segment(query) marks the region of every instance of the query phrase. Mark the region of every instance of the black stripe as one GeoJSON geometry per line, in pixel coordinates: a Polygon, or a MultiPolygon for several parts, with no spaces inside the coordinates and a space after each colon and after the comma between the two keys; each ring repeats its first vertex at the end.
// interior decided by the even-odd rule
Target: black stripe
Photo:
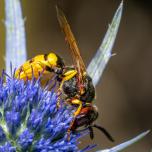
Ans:
{"type": "Polygon", "coordinates": [[[44,59],[46,62],[48,58],[48,54],[44,54],[44,59]]]}
{"type": "Polygon", "coordinates": [[[54,72],[54,70],[48,66],[46,66],[45,70],[49,72],[54,72]]]}
{"type": "Polygon", "coordinates": [[[56,54],[57,58],[57,66],[61,67],[62,69],[65,65],[64,62],[62,58],[56,54]]]}
{"type": "Polygon", "coordinates": [[[31,63],[35,60],[33,58],[29,60],[29,63],[31,63]]]}

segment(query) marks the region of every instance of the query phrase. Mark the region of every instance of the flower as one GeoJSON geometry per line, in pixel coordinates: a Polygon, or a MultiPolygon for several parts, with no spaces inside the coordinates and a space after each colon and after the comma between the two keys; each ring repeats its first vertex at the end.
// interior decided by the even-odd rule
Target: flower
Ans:
{"type": "MultiPolygon", "coordinates": [[[[71,132],[70,136],[70,140],[68,140],[67,135],[67,131],[71,122],[73,118],[73,107],[62,104],[61,108],[57,108],[56,104],[58,97],[56,93],[53,90],[49,91],[47,89],[40,86],[40,79],[25,82],[21,80],[16,79],[7,75],[3,74],[0,80],[0,152],[6,151],[11,152],[20,152],[24,151],[41,152],[46,152],[51,151],[56,152],[60,151],[61,152],[71,152],[78,151],[78,140],[81,136],[80,132],[75,134],[71,132]],[[6,82],[4,81],[6,78],[6,82]]],[[[93,147],[89,146],[81,151],[86,151],[93,147]]]]}

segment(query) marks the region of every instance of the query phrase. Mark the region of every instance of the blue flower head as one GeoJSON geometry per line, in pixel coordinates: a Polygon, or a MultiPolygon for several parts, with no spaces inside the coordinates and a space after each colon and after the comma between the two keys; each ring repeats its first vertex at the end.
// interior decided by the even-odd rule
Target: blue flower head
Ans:
{"type": "MultiPolygon", "coordinates": [[[[73,118],[73,106],[67,105],[62,104],[61,108],[57,108],[56,104],[58,99],[57,94],[53,90],[49,92],[46,88],[42,88],[40,84],[40,80],[34,80],[25,82],[3,74],[0,80],[0,152],[20,152],[24,151],[39,152],[68,152],[79,151],[78,146],[78,140],[81,135],[77,133],[71,133],[69,141],[67,135],[67,131],[71,122],[73,118]]],[[[89,146],[82,150],[83,151],[90,150],[91,146],[89,146]]]]}

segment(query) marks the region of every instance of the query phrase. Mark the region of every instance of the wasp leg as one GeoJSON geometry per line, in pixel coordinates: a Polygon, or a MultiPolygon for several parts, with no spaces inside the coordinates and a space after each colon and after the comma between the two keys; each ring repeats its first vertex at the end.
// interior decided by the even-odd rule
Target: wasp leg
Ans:
{"type": "Polygon", "coordinates": [[[78,105],[78,107],[76,111],[74,113],[74,118],[70,124],[70,126],[67,132],[68,136],[68,142],[70,139],[70,135],[71,129],[74,123],[76,116],[78,116],[79,115],[82,108],[82,101],[81,101],[77,99],[73,99],[71,102],[72,104],[77,105],[78,105]]]}
{"type": "Polygon", "coordinates": [[[62,87],[64,82],[64,79],[63,79],[60,84],[59,87],[59,89],[57,91],[57,95],[59,96],[57,102],[57,104],[56,105],[58,110],[61,106],[60,99],[60,95],[62,91],[62,87]]]}
{"type": "Polygon", "coordinates": [[[56,105],[57,107],[58,110],[61,106],[60,100],[61,98],[60,99],[61,94],[61,90],[60,87],[57,91],[57,96],[58,96],[56,105]]]}
{"type": "Polygon", "coordinates": [[[67,135],[68,141],[70,141],[70,137],[71,129],[74,123],[75,119],[75,117],[70,124],[70,127],[68,128],[67,135]]]}
{"type": "Polygon", "coordinates": [[[69,80],[74,77],[77,73],[77,71],[75,70],[69,70],[71,71],[66,71],[68,72],[64,73],[63,77],[64,76],[63,80],[65,81],[69,80]]]}
{"type": "Polygon", "coordinates": [[[104,128],[98,125],[95,124],[91,127],[94,127],[98,129],[102,132],[103,132],[106,137],[111,141],[114,142],[114,139],[113,138],[108,131],[104,128]]]}
{"type": "Polygon", "coordinates": [[[73,99],[71,102],[72,104],[77,105],[78,105],[78,107],[76,111],[74,113],[74,117],[76,117],[80,112],[82,108],[82,101],[81,101],[77,99],[73,99]]]}

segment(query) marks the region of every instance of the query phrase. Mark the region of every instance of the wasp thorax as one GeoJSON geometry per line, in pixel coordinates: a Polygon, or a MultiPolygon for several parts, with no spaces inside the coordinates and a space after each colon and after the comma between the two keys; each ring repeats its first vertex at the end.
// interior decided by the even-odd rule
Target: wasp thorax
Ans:
{"type": "MultiPolygon", "coordinates": [[[[84,76],[83,80],[83,84],[79,84],[78,82],[78,78],[76,73],[74,76],[69,79],[65,81],[64,82],[62,87],[63,91],[64,94],[69,97],[73,97],[77,96],[82,102],[86,102],[91,103],[95,97],[95,89],[92,83],[92,79],[87,75],[84,76]],[[81,93],[80,88],[83,87],[83,93],[81,93]],[[80,86],[81,85],[83,86],[80,86]]],[[[67,73],[69,73],[68,71],[67,73]]]]}
{"type": "Polygon", "coordinates": [[[69,97],[73,97],[77,95],[78,93],[78,89],[76,77],[74,77],[66,81],[64,81],[63,86],[62,86],[64,94],[69,97]]]}

